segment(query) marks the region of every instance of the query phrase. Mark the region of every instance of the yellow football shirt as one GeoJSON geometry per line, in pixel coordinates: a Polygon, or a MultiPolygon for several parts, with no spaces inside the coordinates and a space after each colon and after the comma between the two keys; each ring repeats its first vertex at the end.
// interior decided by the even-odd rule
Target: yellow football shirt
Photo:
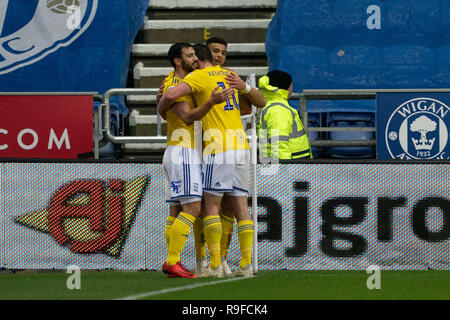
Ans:
{"type": "MultiPolygon", "coordinates": [[[[178,145],[184,147],[190,148],[194,148],[194,125],[188,125],[175,114],[173,110],[170,108],[166,111],[167,133],[167,145],[178,145]]],[[[182,79],[178,77],[177,78],[172,71],[164,80],[165,85],[163,93],[165,93],[169,90],[174,87],[182,81],[182,79]]],[[[186,95],[175,100],[174,103],[186,101],[192,110],[195,106],[195,105],[191,95],[186,95]]]]}
{"type": "MultiPolygon", "coordinates": [[[[220,104],[214,105],[211,109],[202,119],[203,140],[204,146],[203,154],[214,154],[232,150],[236,150],[249,149],[247,139],[241,122],[239,106],[239,91],[235,89],[232,97],[227,101],[220,104]]],[[[192,96],[196,105],[200,106],[208,101],[213,90],[218,86],[224,89],[229,87],[225,79],[232,71],[223,69],[219,65],[193,71],[182,80],[192,88],[192,96]]]]}

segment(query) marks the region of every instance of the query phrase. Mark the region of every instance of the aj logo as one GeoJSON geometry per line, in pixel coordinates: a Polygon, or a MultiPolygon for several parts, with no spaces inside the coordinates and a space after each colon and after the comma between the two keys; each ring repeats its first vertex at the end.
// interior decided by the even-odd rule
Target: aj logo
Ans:
{"type": "Polygon", "coordinates": [[[447,125],[449,122],[449,107],[440,101],[435,99],[422,97],[409,100],[400,105],[391,115],[386,126],[385,139],[388,150],[393,159],[449,159],[450,155],[447,150],[447,146],[449,139],[449,134],[447,125]]]}
{"type": "Polygon", "coordinates": [[[119,258],[128,234],[135,217],[149,181],[149,177],[136,177],[129,181],[114,179],[110,180],[106,183],[100,180],[79,180],[70,182],[60,187],[53,195],[49,201],[47,208],[25,214],[14,219],[16,223],[50,234],[59,245],[69,247],[72,252],[83,254],[104,253],[114,257],[119,258]]]}
{"type": "MultiPolygon", "coordinates": [[[[0,3],[0,74],[5,74],[34,63],[63,47],[67,47],[89,28],[95,16],[97,10],[98,0],[39,0],[34,13],[30,21],[27,21],[25,25],[11,33],[5,34],[5,28],[8,24],[8,17],[20,16],[21,12],[19,12],[14,5],[13,1],[3,0],[0,3]]],[[[31,0],[28,5],[33,5],[31,0]]]]}

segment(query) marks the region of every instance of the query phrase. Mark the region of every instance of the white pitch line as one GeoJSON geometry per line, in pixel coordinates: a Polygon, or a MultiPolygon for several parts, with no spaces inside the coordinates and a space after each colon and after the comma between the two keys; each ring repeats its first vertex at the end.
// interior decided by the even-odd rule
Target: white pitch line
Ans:
{"type": "Polygon", "coordinates": [[[208,282],[178,287],[166,289],[155,291],[148,292],[136,295],[129,296],[121,298],[115,299],[116,300],[135,300],[162,294],[174,292],[188,290],[203,287],[230,282],[246,279],[250,279],[252,278],[244,277],[238,277],[240,278],[235,278],[217,281],[208,282]]]}

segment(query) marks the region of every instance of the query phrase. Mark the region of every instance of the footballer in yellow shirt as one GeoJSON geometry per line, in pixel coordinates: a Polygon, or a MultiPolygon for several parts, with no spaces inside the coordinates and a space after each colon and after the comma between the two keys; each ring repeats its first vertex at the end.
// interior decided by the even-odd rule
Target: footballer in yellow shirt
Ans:
{"type": "MultiPolygon", "coordinates": [[[[221,153],[231,150],[245,150],[249,149],[246,136],[240,118],[239,101],[238,90],[233,89],[232,98],[221,104],[214,106],[202,119],[202,123],[204,147],[203,152],[204,155],[221,153]]],[[[223,69],[219,66],[210,66],[203,69],[199,69],[189,74],[183,79],[183,83],[189,85],[192,91],[192,95],[196,104],[201,106],[208,98],[209,92],[218,86],[224,89],[227,88],[225,77],[231,73],[231,71],[223,69]]]]}
{"type": "MultiPolygon", "coordinates": [[[[202,119],[204,145],[202,170],[203,180],[203,197],[205,210],[204,231],[210,254],[210,260],[209,271],[212,276],[222,277],[224,275],[220,257],[220,243],[222,232],[222,227],[219,215],[220,203],[224,193],[231,194],[234,213],[238,223],[241,256],[240,269],[249,271],[244,274],[252,274],[251,267],[251,256],[253,240],[253,223],[249,214],[247,202],[248,186],[248,170],[249,154],[247,141],[240,117],[238,93],[238,88],[234,88],[232,97],[223,103],[214,105],[211,109],[202,119]],[[214,158],[221,158],[221,153],[232,156],[230,164],[227,157],[225,162],[216,162],[214,158]]],[[[213,66],[211,53],[208,47],[204,45],[195,45],[194,48],[199,59],[198,64],[204,70],[197,70],[186,76],[181,83],[169,91],[161,99],[158,105],[158,112],[163,116],[176,98],[189,94],[193,95],[194,100],[197,105],[203,103],[213,88],[218,87],[225,89],[230,87],[226,79],[232,72],[217,66],[213,66]]],[[[247,89],[245,85],[240,90],[247,89]]]]}
{"type": "MultiPolygon", "coordinates": [[[[170,108],[166,113],[167,131],[167,145],[178,145],[182,147],[190,148],[194,148],[194,126],[191,124],[187,124],[175,113],[174,108],[170,108]]],[[[164,79],[164,86],[163,95],[169,90],[174,87],[182,81],[182,78],[174,75],[174,72],[172,72],[164,79]]],[[[194,109],[195,105],[191,95],[188,95],[177,98],[173,103],[183,102],[183,101],[187,103],[190,110],[194,109]]]]}
{"type": "MultiPolygon", "coordinates": [[[[167,273],[169,277],[178,277],[195,278],[196,276],[184,268],[180,262],[180,255],[187,239],[186,234],[189,234],[195,219],[200,213],[202,193],[201,162],[199,156],[195,160],[197,152],[194,147],[194,138],[192,122],[199,119],[215,104],[226,100],[228,96],[226,90],[218,95],[215,89],[204,105],[194,109],[194,104],[191,96],[179,97],[167,114],[168,132],[168,144],[162,161],[166,179],[166,200],[171,203],[169,215],[166,221],[165,233],[168,250],[167,259],[162,268],[163,272],[167,273]]],[[[170,47],[168,54],[169,59],[176,71],[167,77],[165,82],[164,91],[169,91],[190,71],[196,66],[197,60],[193,46],[187,43],[177,43],[170,47]]]]}

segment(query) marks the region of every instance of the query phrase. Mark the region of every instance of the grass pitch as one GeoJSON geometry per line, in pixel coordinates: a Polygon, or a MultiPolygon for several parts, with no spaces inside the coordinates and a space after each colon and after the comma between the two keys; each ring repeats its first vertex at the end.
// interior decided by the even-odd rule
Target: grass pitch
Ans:
{"type": "Polygon", "coordinates": [[[159,271],[140,271],[136,272],[116,271],[81,271],[81,288],[69,290],[67,286],[67,280],[72,275],[62,272],[21,272],[0,274],[0,299],[5,300],[99,300],[124,299],[185,300],[417,300],[450,300],[450,271],[381,271],[381,288],[369,290],[367,286],[367,280],[370,275],[363,271],[260,271],[257,277],[248,279],[238,278],[169,279],[159,271]]]}

